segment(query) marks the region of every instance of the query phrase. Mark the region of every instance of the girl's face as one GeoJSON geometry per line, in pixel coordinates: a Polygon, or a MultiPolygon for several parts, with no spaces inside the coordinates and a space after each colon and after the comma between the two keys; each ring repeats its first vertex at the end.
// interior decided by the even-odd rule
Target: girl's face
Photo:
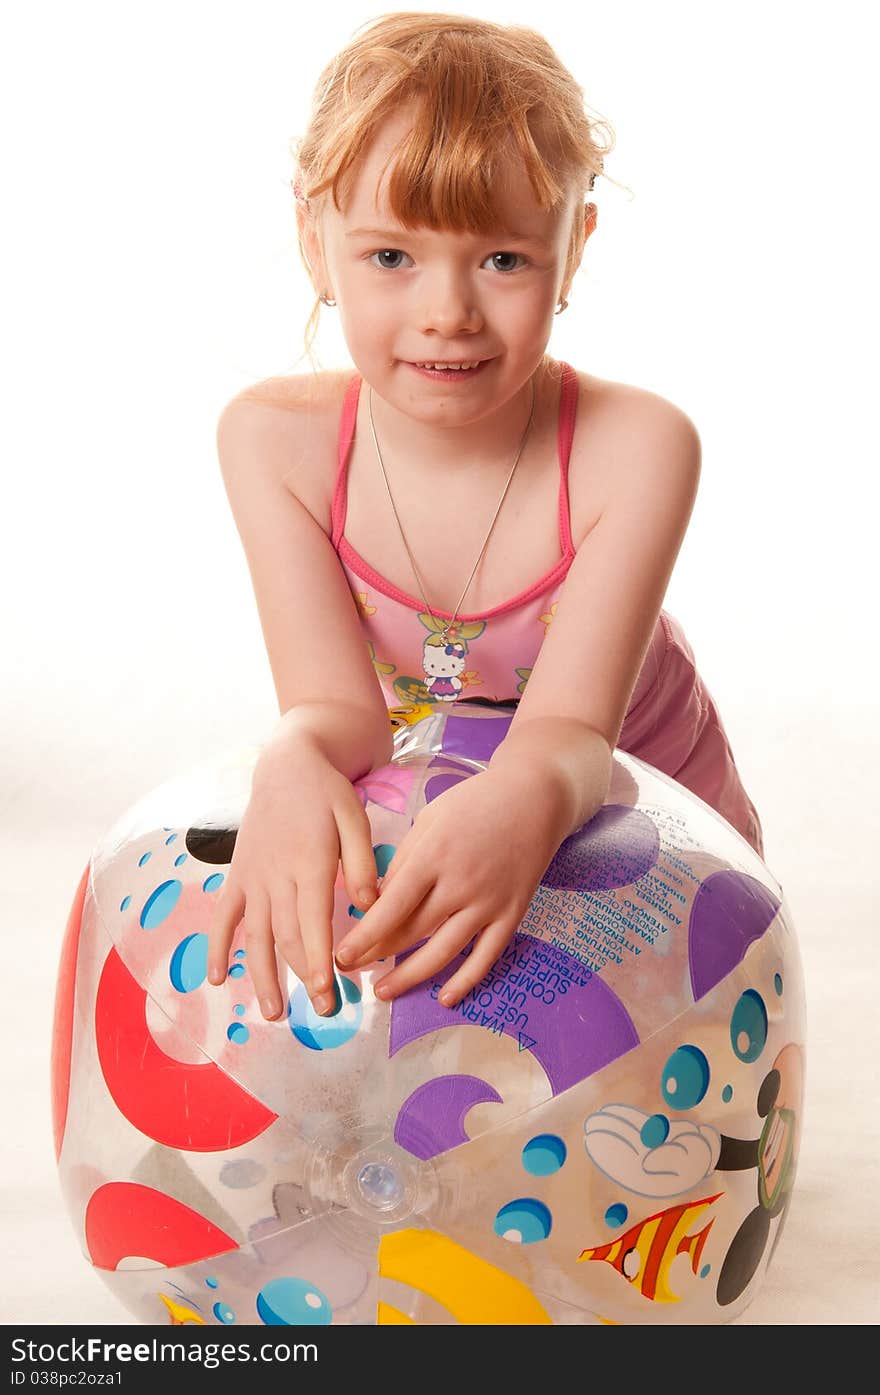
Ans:
{"type": "MultiPolygon", "coordinates": [[[[387,401],[423,421],[474,420],[505,404],[529,378],[544,356],[562,289],[575,204],[572,196],[554,212],[539,208],[524,168],[512,164],[498,191],[501,226],[491,234],[405,229],[395,222],[383,194],[391,170],[383,171],[408,129],[409,119],[402,113],[384,124],[359,169],[342,215],[328,199],[320,221],[323,250],[303,225],[317,287],[336,299],[347,345],[360,375],[387,401]],[[477,374],[453,381],[429,377],[412,366],[417,363],[469,362],[486,361],[477,374]]],[[[587,206],[584,237],[593,229],[595,207],[587,206]]]]}

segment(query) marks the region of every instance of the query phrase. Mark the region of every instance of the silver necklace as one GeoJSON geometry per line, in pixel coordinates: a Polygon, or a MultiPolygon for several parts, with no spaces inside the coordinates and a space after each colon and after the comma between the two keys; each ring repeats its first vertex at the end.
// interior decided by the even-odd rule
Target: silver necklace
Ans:
{"type": "Polygon", "coordinates": [[[450,630],[454,627],[465,598],[480,562],[484,554],[530,431],[535,407],[535,387],[532,379],[531,388],[531,407],[528,421],[503,491],[481,548],[464,589],[449,621],[442,621],[434,613],[427,599],[421,577],[414,557],[407,540],[392,493],[376,435],[372,411],[372,386],[369,390],[369,421],[378,459],[393,512],[427,611],[431,616],[444,644],[448,642],[450,630]]]}

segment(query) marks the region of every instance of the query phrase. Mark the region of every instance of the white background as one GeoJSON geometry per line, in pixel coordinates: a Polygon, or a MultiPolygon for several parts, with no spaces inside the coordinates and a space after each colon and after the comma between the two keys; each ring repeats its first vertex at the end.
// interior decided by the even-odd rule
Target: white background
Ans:
{"type": "MultiPolygon", "coordinates": [[[[295,246],[290,145],[303,131],[317,74],[359,26],[383,12],[346,3],[303,9],[291,1],[99,3],[20,5],[4,27],[0,75],[3,198],[2,647],[3,926],[7,976],[3,1206],[13,1254],[2,1279],[2,1321],[126,1322],[126,1316],[81,1260],[57,1191],[48,1110],[48,1060],[55,968],[69,902],[97,836],[142,793],[194,763],[267,734],[278,714],[246,567],[216,464],[214,426],[224,402],[244,385],[271,374],[306,371],[301,338],[313,298],[295,246]]],[[[622,0],[600,5],[483,1],[465,13],[539,27],[618,137],[606,170],[631,193],[598,179],[599,222],[549,350],[584,370],[658,391],[688,411],[703,437],[702,489],[664,605],[684,624],[763,822],[768,865],[782,884],[802,936],[810,1010],[808,1115],[796,1201],[765,1288],[741,1322],[875,1322],[871,1291],[880,1226],[868,1179],[878,1144],[876,1081],[869,1063],[877,919],[877,477],[876,80],[867,4],[622,0]]],[[[317,345],[325,368],[350,363],[329,309],[317,345]]]]}

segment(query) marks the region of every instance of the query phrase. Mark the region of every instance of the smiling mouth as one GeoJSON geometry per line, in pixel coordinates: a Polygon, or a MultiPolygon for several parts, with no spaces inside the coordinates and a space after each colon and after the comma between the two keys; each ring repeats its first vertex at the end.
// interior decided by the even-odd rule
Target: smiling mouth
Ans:
{"type": "Polygon", "coordinates": [[[440,371],[469,371],[481,366],[490,360],[466,360],[464,361],[410,361],[412,366],[440,371]]]}

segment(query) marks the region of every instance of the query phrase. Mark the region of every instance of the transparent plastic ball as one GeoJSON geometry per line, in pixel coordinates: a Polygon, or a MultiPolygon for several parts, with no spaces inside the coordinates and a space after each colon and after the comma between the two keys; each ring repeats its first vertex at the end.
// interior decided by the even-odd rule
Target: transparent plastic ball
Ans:
{"type": "MultiPolygon", "coordinates": [[[[288,968],[285,1015],[271,1023],[260,1014],[238,928],[225,985],[206,984],[207,930],[247,801],[258,748],[226,753],[147,794],[109,830],[92,855],[72,905],[59,968],[52,1064],[53,1119],[62,1189],[85,1256],[133,1316],[144,1322],[241,1324],[462,1323],[725,1323],[742,1311],[762,1281],[792,1194],[801,1126],[805,1033],[803,984],[796,936],[780,887],[750,845],[701,799],[637,759],[616,750],[607,802],[554,856],[515,935],[491,972],[452,1010],[439,1003],[439,991],[460,961],[388,1004],[374,994],[391,961],[338,976],[338,1012],[317,1016],[303,986],[288,968]]],[[[359,781],[380,876],[421,808],[484,768],[512,720],[511,712],[469,704],[395,708],[393,762],[359,781]]],[[[335,887],[334,934],[338,942],[357,918],[340,876],[335,887]]]]}

